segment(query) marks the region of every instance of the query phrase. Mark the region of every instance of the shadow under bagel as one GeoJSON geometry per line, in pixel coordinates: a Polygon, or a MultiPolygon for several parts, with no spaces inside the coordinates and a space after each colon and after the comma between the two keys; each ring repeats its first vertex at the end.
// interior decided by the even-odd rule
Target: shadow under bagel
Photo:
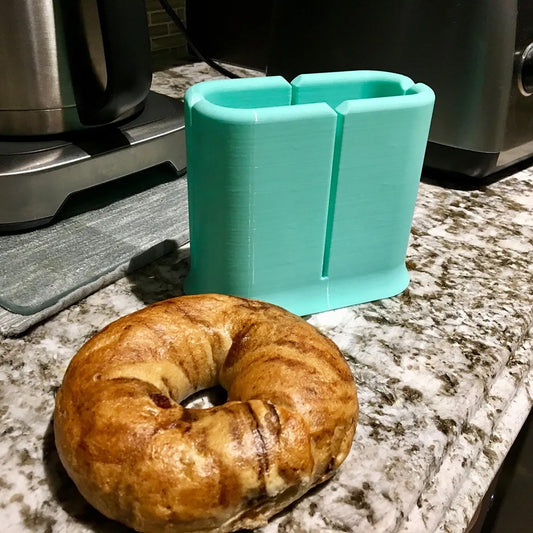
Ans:
{"type": "Polygon", "coordinates": [[[184,294],[183,285],[183,281],[189,270],[190,264],[190,256],[188,248],[176,248],[141,269],[136,269],[134,264],[130,263],[127,278],[131,286],[131,291],[145,306],[174,297],[181,296],[184,294]]]}

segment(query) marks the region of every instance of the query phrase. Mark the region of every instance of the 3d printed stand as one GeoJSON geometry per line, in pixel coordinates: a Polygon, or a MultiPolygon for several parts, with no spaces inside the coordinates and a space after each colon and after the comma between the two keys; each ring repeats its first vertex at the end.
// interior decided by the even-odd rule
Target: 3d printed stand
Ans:
{"type": "Polygon", "coordinates": [[[301,315],[393,296],[404,290],[410,280],[404,262],[434,101],[433,90],[402,75],[371,71],[300,75],[290,84],[279,76],[198,83],[186,92],[185,102],[190,224],[191,268],[185,287],[187,293],[216,292],[256,298],[275,303],[301,315]]]}

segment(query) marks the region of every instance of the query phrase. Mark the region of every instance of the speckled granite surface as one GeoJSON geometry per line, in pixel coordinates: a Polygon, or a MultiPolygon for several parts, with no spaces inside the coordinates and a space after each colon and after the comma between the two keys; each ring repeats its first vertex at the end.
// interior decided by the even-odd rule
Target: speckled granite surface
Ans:
{"type": "MultiPolygon", "coordinates": [[[[533,401],[531,328],[533,316],[533,168],[509,177],[485,189],[472,192],[454,191],[421,184],[408,254],[411,285],[398,297],[312,316],[308,319],[337,342],[346,356],[359,387],[361,417],[351,454],[333,481],[319,487],[266,526],[263,533],[327,531],[379,532],[392,531],[464,531],[475,509],[527,415],[533,401]]],[[[114,319],[150,303],[181,293],[181,281],[188,267],[188,251],[186,247],[101,290],[30,330],[23,337],[2,341],[0,356],[0,517],[2,531],[80,532],[85,531],[117,532],[125,530],[96,512],[81,498],[60,465],[54,448],[51,420],[55,392],[71,357],[90,336],[114,319]]],[[[178,94],[188,82],[211,75],[207,68],[193,66],[159,75],[154,86],[170,94],[178,94]]]]}

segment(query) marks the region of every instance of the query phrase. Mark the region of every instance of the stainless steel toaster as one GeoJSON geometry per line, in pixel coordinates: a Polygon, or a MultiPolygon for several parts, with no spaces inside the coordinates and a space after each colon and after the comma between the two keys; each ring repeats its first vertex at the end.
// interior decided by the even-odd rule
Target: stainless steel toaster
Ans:
{"type": "Polygon", "coordinates": [[[431,86],[436,94],[435,108],[425,162],[427,167],[458,173],[467,181],[485,177],[533,155],[533,0],[374,0],[370,2],[348,0],[310,1],[303,3],[274,0],[269,1],[270,10],[261,25],[257,20],[247,21],[256,28],[255,33],[239,31],[245,11],[230,8],[241,4],[241,0],[230,0],[223,5],[229,19],[217,13],[215,17],[219,30],[198,19],[192,5],[188,22],[193,35],[211,56],[240,64],[264,67],[268,75],[280,74],[290,79],[301,73],[360,69],[374,69],[398,72],[431,86]],[[251,56],[255,49],[260,57],[251,56]]]}

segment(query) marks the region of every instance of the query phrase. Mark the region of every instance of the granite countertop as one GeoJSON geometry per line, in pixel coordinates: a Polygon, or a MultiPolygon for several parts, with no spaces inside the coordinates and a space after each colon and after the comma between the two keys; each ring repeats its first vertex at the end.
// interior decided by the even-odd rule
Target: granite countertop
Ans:
{"type": "MultiPolygon", "coordinates": [[[[411,279],[410,287],[397,297],[314,315],[308,320],[337,342],[349,363],[359,388],[360,420],[350,456],[332,480],[314,490],[266,526],[263,533],[327,531],[376,532],[464,531],[533,404],[532,370],[533,246],[533,167],[475,192],[451,190],[421,183],[407,258],[411,279]]],[[[188,269],[188,247],[184,247],[69,307],[18,338],[2,340],[0,358],[0,517],[2,531],[27,531],[112,532],[126,530],[96,512],[81,497],[60,464],[53,442],[52,417],[55,393],[72,356],[88,338],[111,321],[155,301],[182,294],[181,282],[188,269]]],[[[157,74],[154,81],[155,90],[179,97],[191,82],[214,76],[210,68],[192,65],[157,74]]]]}

